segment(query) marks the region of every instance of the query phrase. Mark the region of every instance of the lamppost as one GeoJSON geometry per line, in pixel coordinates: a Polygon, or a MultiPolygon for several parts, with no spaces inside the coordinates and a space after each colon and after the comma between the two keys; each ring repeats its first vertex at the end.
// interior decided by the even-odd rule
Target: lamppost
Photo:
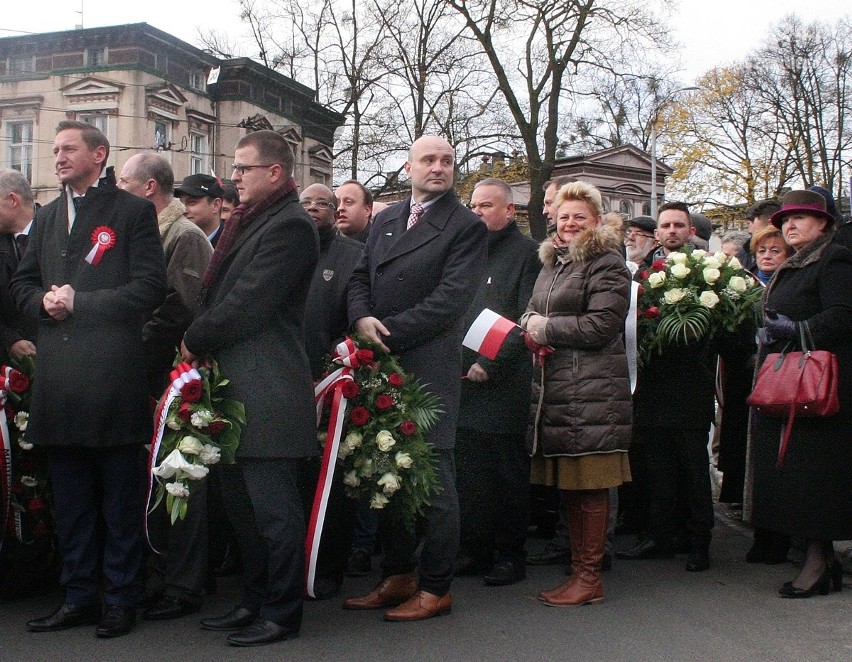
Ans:
{"type": "Polygon", "coordinates": [[[674,100],[674,97],[682,92],[700,90],[701,88],[694,86],[690,86],[674,90],[661,100],[654,109],[651,127],[651,203],[650,214],[652,218],[657,219],[658,196],[657,191],[657,154],[656,150],[657,128],[657,123],[659,118],[659,114],[665,105],[674,100]]]}

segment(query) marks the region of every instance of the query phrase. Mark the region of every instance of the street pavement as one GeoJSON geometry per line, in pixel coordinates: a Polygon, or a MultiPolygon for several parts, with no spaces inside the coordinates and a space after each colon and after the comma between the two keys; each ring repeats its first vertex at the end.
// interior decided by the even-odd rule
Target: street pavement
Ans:
{"type": "MultiPolygon", "coordinates": [[[[307,603],[301,637],[265,647],[238,649],[226,646],[224,634],[202,631],[198,619],[229,611],[239,592],[239,578],[220,580],[217,594],[210,596],[199,614],[168,622],[141,622],[130,635],[112,640],[97,640],[92,626],[53,633],[27,633],[24,622],[47,613],[61,600],[58,594],[0,605],[0,660],[53,661],[267,660],[428,661],[506,660],[635,661],[846,661],[852,660],[852,582],[847,574],[843,592],[801,600],[780,599],[776,590],[798,572],[792,562],[779,566],[749,565],[742,559],[751,543],[749,530],[730,518],[719,507],[711,552],[711,570],[700,573],[685,572],[683,555],[671,560],[617,561],[604,578],[606,598],[600,605],[553,609],[535,599],[538,591],[555,587],[565,580],[563,566],[528,567],[528,579],[509,587],[485,587],[477,577],[457,578],[453,585],[454,611],[446,616],[417,623],[385,623],[381,611],[359,612],[341,609],[342,598],[367,592],[378,579],[377,558],[372,576],[347,580],[338,599],[307,603]]],[[[617,548],[625,549],[633,544],[632,536],[619,538],[617,548]]],[[[538,551],[545,542],[531,539],[529,550],[538,551]]]]}

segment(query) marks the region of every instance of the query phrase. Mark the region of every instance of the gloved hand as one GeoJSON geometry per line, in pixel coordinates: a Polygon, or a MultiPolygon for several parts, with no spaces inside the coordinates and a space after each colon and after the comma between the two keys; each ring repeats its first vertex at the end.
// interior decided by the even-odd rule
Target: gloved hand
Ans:
{"type": "Polygon", "coordinates": [[[788,317],[772,311],[767,310],[764,322],[764,327],[759,330],[759,338],[762,343],[768,344],[778,340],[788,340],[797,338],[796,323],[788,317]]]}

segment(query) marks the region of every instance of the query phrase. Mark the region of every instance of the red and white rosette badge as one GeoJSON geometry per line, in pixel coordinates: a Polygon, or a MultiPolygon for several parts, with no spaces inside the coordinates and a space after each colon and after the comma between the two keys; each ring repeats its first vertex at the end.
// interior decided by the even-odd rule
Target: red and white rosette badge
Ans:
{"type": "Polygon", "coordinates": [[[107,226],[99,226],[92,232],[91,239],[93,244],[92,248],[85,258],[88,263],[94,266],[97,266],[106,252],[115,246],[116,242],[116,235],[113,229],[107,226]]]}

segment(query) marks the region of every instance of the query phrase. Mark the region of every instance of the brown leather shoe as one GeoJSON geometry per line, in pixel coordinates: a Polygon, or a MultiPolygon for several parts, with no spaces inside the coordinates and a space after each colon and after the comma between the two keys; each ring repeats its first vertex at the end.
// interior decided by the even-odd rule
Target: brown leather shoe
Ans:
{"type": "Polygon", "coordinates": [[[343,609],[358,610],[376,609],[395,606],[405,602],[417,592],[417,580],[414,572],[405,574],[389,576],[376,585],[371,592],[363,596],[347,599],[343,604],[343,609]]]}
{"type": "Polygon", "coordinates": [[[424,590],[420,590],[407,601],[395,608],[388,611],[384,614],[384,621],[416,621],[446,614],[452,612],[452,598],[450,592],[442,596],[437,596],[424,590]]]}

